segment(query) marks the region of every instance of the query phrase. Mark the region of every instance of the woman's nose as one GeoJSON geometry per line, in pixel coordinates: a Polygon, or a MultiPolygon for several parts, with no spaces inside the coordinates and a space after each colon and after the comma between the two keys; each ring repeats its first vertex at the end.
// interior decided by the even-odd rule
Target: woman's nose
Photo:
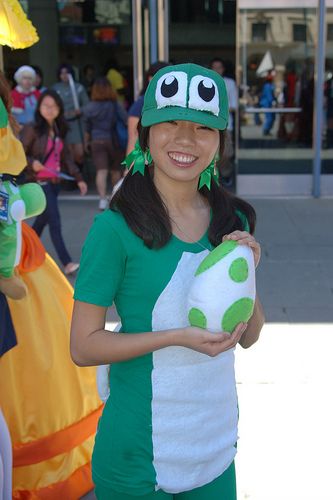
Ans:
{"type": "Polygon", "coordinates": [[[195,135],[193,129],[193,127],[189,126],[187,123],[183,122],[179,122],[178,124],[175,141],[179,144],[191,144],[191,145],[195,143],[195,135]]]}

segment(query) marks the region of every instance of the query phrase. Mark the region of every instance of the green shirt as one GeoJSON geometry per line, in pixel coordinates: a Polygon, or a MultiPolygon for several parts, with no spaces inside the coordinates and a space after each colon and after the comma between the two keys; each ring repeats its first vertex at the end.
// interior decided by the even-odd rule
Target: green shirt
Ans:
{"type": "MultiPolygon", "coordinates": [[[[229,350],[214,359],[183,347],[173,346],[127,361],[112,364],[110,371],[110,395],[98,426],[92,464],[94,483],[128,494],[144,495],[158,489],[173,493],[193,489],[208,483],[223,473],[232,462],[236,452],[238,410],[234,373],[234,352],[229,350]]],[[[196,243],[186,243],[173,236],[162,249],[150,249],[130,230],[121,214],[108,210],[96,218],[84,245],[74,296],[76,300],[107,307],[114,302],[122,324],[122,331],[131,334],[188,326],[185,300],[191,279],[198,265],[212,247],[206,234],[196,243]]]]}

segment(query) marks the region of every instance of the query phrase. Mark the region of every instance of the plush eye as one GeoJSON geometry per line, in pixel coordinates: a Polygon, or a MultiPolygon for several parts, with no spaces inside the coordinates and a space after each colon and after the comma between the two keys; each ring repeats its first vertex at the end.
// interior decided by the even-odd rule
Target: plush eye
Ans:
{"type": "Polygon", "coordinates": [[[217,86],[215,82],[210,78],[198,75],[193,77],[190,83],[189,92],[189,108],[196,109],[202,111],[207,111],[212,113],[218,117],[219,111],[219,95],[217,86]]]}
{"type": "Polygon", "coordinates": [[[175,106],[186,107],[187,87],[187,74],[184,72],[172,72],[165,74],[159,79],[157,83],[155,96],[156,98],[157,108],[162,108],[168,106],[175,106]]]}

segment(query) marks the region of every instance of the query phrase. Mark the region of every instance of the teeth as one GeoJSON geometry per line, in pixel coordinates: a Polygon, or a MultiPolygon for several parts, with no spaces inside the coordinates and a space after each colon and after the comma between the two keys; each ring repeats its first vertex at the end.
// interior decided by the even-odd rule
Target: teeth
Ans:
{"type": "Polygon", "coordinates": [[[196,158],[195,156],[189,155],[179,154],[173,153],[169,153],[169,156],[176,161],[180,163],[192,163],[196,158]]]}

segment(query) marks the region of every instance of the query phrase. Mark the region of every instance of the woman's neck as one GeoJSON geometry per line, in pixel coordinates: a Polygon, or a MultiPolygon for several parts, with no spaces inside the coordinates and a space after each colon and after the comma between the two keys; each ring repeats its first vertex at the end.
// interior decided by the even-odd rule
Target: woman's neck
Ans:
{"type": "Polygon", "coordinates": [[[49,135],[54,135],[54,120],[51,121],[47,120],[48,127],[48,131],[49,135]]]}
{"type": "Polygon", "coordinates": [[[186,182],[175,181],[165,176],[160,175],[160,173],[155,171],[154,174],[154,184],[162,199],[169,211],[169,213],[181,213],[187,210],[200,209],[207,206],[208,202],[202,196],[198,190],[198,185],[197,180],[186,182]]]}
{"type": "Polygon", "coordinates": [[[21,85],[17,85],[16,88],[20,93],[27,94],[31,94],[35,89],[35,87],[32,87],[28,89],[23,88],[21,85]]]}

